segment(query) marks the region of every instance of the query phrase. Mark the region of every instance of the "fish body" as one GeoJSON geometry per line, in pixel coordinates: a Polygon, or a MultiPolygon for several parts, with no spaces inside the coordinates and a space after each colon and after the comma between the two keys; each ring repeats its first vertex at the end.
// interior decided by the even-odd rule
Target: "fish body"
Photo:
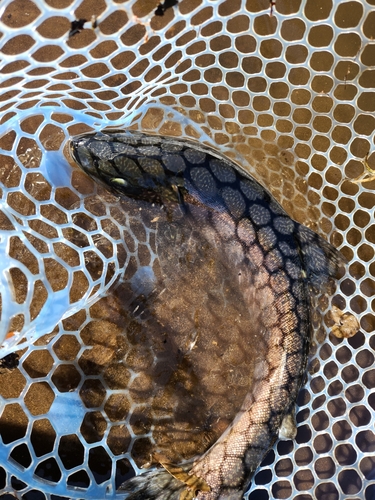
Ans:
{"type": "Polygon", "coordinates": [[[266,190],[247,173],[215,151],[192,142],[146,135],[134,132],[107,134],[101,133],[78,137],[71,142],[72,157],[88,174],[119,194],[123,209],[138,215],[146,231],[152,229],[155,240],[154,265],[139,267],[132,282],[132,292],[143,312],[142,324],[153,339],[153,352],[157,352],[156,371],[165,373],[153,397],[160,407],[169,405],[172,418],[164,430],[161,420],[154,425],[155,455],[160,465],[126,482],[119,488],[132,500],[149,499],[168,500],[195,498],[207,500],[241,498],[262,459],[291,415],[306,366],[311,332],[311,290],[321,290],[329,279],[334,276],[343,260],[339,252],[312,231],[292,220],[266,190]],[[168,351],[161,344],[165,327],[174,347],[168,351]],[[179,463],[180,474],[175,474],[170,464],[179,463]],[[223,410],[226,400],[231,408],[223,410]],[[172,350],[175,355],[173,363],[170,357],[172,350]]]}

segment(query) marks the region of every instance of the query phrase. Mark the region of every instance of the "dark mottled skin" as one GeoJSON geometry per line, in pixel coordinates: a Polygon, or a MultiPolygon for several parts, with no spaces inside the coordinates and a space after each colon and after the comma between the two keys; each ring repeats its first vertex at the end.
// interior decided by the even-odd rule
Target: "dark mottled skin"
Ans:
{"type": "MultiPolygon", "coordinates": [[[[310,337],[310,294],[312,289],[321,289],[330,277],[334,277],[342,260],[340,254],[316,234],[292,220],[287,215],[264,188],[238,167],[211,150],[194,143],[127,132],[123,134],[98,134],[78,138],[72,141],[72,155],[85,171],[128,199],[147,201],[151,212],[157,207],[166,215],[163,224],[180,225],[187,234],[198,232],[196,241],[205,241],[218,251],[214,258],[226,260],[238,286],[239,300],[243,301],[254,323],[248,332],[254,354],[260,349],[263,354],[256,359],[248,381],[247,392],[241,407],[233,421],[211,447],[200,456],[193,458],[183,466],[190,474],[202,479],[210,486],[210,492],[189,492],[185,485],[162,468],[154,469],[124,483],[120,488],[131,500],[193,498],[195,493],[199,499],[240,499],[264,455],[276,440],[284,418],[292,411],[305,369],[310,337]]],[[[162,241],[159,246],[161,263],[173,258],[173,251],[168,258],[168,241],[162,241]]],[[[168,282],[173,290],[173,268],[170,268],[168,282]]],[[[157,305],[152,305],[154,311],[161,317],[157,305]]]]}

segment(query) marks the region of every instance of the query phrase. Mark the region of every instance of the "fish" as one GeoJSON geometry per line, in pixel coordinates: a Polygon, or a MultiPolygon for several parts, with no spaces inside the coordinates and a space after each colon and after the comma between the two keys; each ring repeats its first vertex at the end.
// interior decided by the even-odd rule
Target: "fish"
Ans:
{"type": "Polygon", "coordinates": [[[126,296],[127,311],[145,335],[139,336],[140,348],[151,347],[154,357],[153,368],[147,372],[152,377],[153,391],[146,394],[151,400],[153,448],[148,450],[150,459],[138,464],[145,471],[121,484],[117,493],[131,500],[221,499],[232,500],[241,498],[265,455],[279,437],[295,438],[294,407],[305,374],[312,331],[313,297],[335,279],[345,260],[338,250],[313,231],[293,220],[266,189],[241,167],[212,148],[190,140],[165,137],[127,130],[86,134],[71,139],[70,150],[74,162],[99,184],[116,195],[122,210],[130,217],[135,217],[153,244],[148,257],[143,263],[138,260],[133,270],[123,269],[126,292],[118,291],[116,297],[126,296]]]}

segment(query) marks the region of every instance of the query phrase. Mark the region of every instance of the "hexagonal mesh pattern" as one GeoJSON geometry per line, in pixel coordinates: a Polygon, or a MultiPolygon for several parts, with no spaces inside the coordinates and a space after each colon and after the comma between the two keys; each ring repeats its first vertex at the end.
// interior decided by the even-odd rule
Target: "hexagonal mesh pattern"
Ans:
{"type": "MultiPolygon", "coordinates": [[[[298,433],[295,441],[279,442],[265,459],[248,492],[249,499],[375,499],[375,435],[374,302],[375,184],[367,167],[375,167],[374,141],[375,119],[375,0],[278,0],[272,11],[269,0],[183,0],[155,15],[158,0],[37,0],[3,0],[0,9],[1,94],[0,149],[1,340],[8,335],[0,356],[9,354],[0,367],[0,491],[28,500],[50,498],[113,498],[117,487],[146,461],[152,435],[147,408],[137,396],[148,387],[149,380],[142,374],[150,361],[148,351],[135,355],[130,336],[124,344],[115,320],[120,305],[105,293],[122,277],[123,267],[153,256],[152,235],[146,233],[140,243],[132,236],[139,231],[137,218],[123,215],[115,197],[106,193],[70,164],[65,146],[69,137],[85,131],[128,127],[156,134],[191,138],[207,143],[246,168],[269,189],[292,217],[317,231],[339,248],[349,261],[349,273],[341,281],[334,303],[358,316],[362,330],[352,339],[338,339],[318,328],[306,383],[300,394],[297,411],[298,433]]],[[[333,303],[324,301],[319,308],[325,312],[333,303]]]]}

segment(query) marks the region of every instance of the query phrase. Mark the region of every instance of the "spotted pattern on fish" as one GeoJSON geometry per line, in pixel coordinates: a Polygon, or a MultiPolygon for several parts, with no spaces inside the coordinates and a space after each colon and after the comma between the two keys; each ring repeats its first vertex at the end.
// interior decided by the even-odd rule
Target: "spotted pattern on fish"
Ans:
{"type": "MultiPolygon", "coordinates": [[[[279,429],[292,412],[305,369],[310,337],[311,291],[323,288],[328,279],[335,276],[343,258],[334,248],[312,231],[292,220],[266,190],[247,173],[212,149],[187,141],[150,136],[134,132],[100,133],[78,137],[71,142],[72,157],[87,173],[118,194],[124,207],[138,205],[143,223],[156,229],[156,252],[162,271],[145,293],[144,307],[163,324],[176,325],[176,319],[168,309],[181,289],[179,280],[191,279],[191,296],[196,293],[195,287],[209,287],[210,274],[201,283],[197,275],[212,267],[212,276],[222,273],[229,276],[231,291],[224,299],[228,302],[241,302],[245,316],[251,317],[241,340],[251,345],[244,348],[251,369],[247,375],[246,392],[240,408],[232,422],[200,456],[192,456],[180,466],[189,474],[203,480],[211,490],[188,492],[186,484],[170,474],[165,468],[153,469],[124,483],[120,489],[132,500],[150,499],[167,500],[197,496],[204,500],[241,498],[264,455],[277,438],[279,429]],[[153,303],[148,291],[166,289],[167,302],[153,303]],[[177,235],[181,242],[175,245],[177,235]]],[[[215,344],[215,325],[205,330],[207,339],[194,338],[190,358],[202,356],[210,375],[212,361],[202,347],[207,340],[215,344]]],[[[237,341],[228,329],[227,346],[237,341]]],[[[240,321],[241,312],[232,322],[240,321]]],[[[146,281],[140,277],[140,287],[146,281]]]]}

